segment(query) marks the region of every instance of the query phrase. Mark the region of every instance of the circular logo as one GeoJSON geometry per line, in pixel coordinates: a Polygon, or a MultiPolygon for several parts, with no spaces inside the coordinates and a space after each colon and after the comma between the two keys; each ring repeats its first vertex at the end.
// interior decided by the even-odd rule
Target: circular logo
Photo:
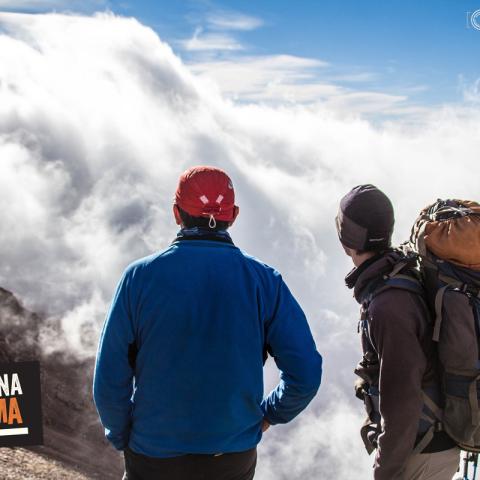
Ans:
{"type": "Polygon", "coordinates": [[[471,23],[474,29],[480,30],[480,9],[479,9],[472,13],[472,14],[470,18],[471,23]]]}

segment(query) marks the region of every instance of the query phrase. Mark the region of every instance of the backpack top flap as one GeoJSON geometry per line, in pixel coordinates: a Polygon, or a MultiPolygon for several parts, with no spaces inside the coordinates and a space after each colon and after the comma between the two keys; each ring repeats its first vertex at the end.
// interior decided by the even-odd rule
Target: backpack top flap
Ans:
{"type": "Polygon", "coordinates": [[[429,251],[439,258],[461,267],[474,270],[480,272],[480,204],[472,201],[462,200],[439,200],[435,203],[423,209],[412,228],[411,241],[421,256],[425,257],[429,251]]]}

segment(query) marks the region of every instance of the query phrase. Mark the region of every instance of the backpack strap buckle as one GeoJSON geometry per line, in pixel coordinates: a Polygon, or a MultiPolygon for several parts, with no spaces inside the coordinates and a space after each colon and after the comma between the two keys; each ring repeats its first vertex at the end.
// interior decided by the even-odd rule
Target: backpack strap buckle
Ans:
{"type": "Polygon", "coordinates": [[[443,423],[440,421],[436,421],[435,424],[435,432],[440,432],[444,431],[443,423]]]}

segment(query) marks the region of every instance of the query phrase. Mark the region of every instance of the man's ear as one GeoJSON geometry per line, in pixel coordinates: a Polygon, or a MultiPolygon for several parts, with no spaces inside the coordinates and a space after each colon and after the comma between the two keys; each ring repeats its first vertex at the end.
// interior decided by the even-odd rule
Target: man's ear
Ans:
{"type": "Polygon", "coordinates": [[[234,206],[233,217],[233,219],[229,222],[229,226],[233,225],[238,215],[240,210],[238,206],[234,206]]]}
{"type": "Polygon", "coordinates": [[[174,204],[173,207],[173,211],[177,226],[178,225],[183,225],[183,223],[178,206],[176,205],[178,204],[174,204]]]}

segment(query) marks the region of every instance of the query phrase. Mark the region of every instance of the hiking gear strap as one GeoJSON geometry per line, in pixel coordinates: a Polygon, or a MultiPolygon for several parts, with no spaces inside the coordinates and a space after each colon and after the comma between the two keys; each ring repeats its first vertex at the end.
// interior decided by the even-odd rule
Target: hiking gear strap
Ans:
{"type": "MultiPolygon", "coordinates": [[[[399,276],[400,271],[406,267],[409,263],[408,261],[403,261],[405,262],[398,262],[394,267],[391,272],[387,275],[388,278],[399,277],[400,275],[399,276]]],[[[410,279],[412,277],[405,276],[405,275],[402,277],[406,277],[410,279]]]]}
{"type": "Polygon", "coordinates": [[[423,399],[424,403],[431,411],[434,415],[437,420],[437,421],[441,421],[443,416],[443,410],[427,395],[424,391],[423,393],[423,399]]]}
{"type": "Polygon", "coordinates": [[[412,454],[419,454],[429,445],[432,440],[434,436],[435,431],[435,425],[434,423],[427,431],[420,441],[416,446],[413,451],[412,454]]]}
{"type": "Polygon", "coordinates": [[[443,412],[441,408],[422,390],[423,404],[432,412],[435,418],[431,418],[428,414],[422,413],[421,418],[432,424],[420,441],[415,447],[412,454],[419,454],[429,445],[433,438],[435,433],[443,430],[442,422],[443,412]]]}
{"type": "Polygon", "coordinates": [[[477,383],[480,379],[480,373],[473,380],[470,384],[469,389],[469,400],[472,413],[472,425],[475,426],[479,425],[480,418],[480,414],[478,401],[477,388],[477,383]]]}
{"type": "Polygon", "coordinates": [[[446,285],[439,289],[436,295],[435,300],[435,323],[433,335],[433,341],[439,342],[440,336],[440,331],[442,320],[442,314],[444,295],[446,291],[450,285],[446,285]]]}

